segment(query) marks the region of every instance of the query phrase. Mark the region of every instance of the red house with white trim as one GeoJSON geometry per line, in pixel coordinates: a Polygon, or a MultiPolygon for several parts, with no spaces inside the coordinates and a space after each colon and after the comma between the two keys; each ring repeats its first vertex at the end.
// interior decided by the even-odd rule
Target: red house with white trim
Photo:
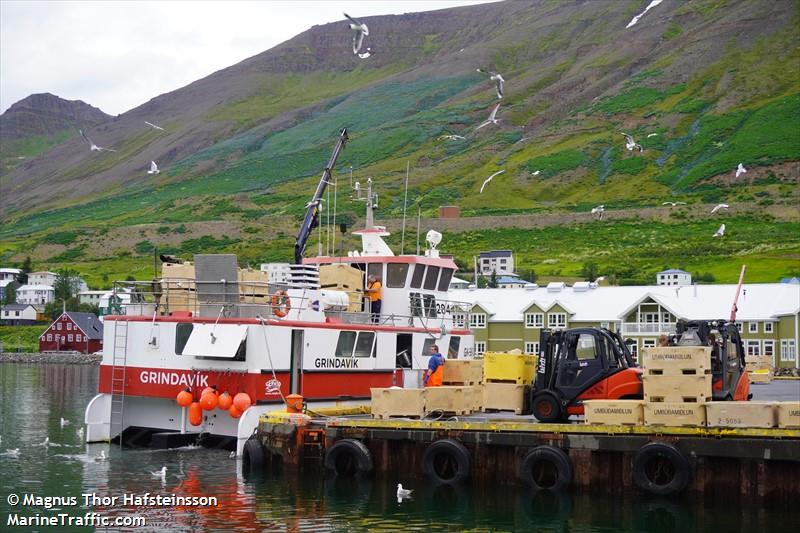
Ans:
{"type": "Polygon", "coordinates": [[[65,312],[55,320],[47,330],[39,337],[39,351],[75,351],[83,353],[93,353],[102,349],[103,335],[103,324],[94,313],[72,312],[65,312]]]}

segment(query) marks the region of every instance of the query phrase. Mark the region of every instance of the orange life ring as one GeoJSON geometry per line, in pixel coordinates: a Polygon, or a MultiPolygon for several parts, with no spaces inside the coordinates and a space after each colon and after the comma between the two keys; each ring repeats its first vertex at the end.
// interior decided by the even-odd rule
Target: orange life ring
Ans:
{"type": "Polygon", "coordinates": [[[291,304],[289,296],[285,290],[281,289],[274,293],[271,298],[271,304],[274,315],[281,318],[287,316],[287,315],[291,309],[291,304]]]}

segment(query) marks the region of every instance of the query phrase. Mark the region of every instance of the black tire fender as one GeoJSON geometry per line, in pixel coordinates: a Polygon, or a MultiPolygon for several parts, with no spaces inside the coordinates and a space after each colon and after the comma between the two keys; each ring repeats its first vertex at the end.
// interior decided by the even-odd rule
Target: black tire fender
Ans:
{"type": "Polygon", "coordinates": [[[532,408],[533,414],[540,422],[547,423],[553,423],[562,420],[563,416],[563,409],[557,397],[549,392],[544,392],[534,397],[532,408]],[[549,404],[550,409],[548,413],[543,415],[539,412],[544,404],[549,404]]]}
{"type": "Polygon", "coordinates": [[[518,474],[520,480],[526,484],[537,490],[550,490],[556,492],[568,489],[572,482],[573,470],[570,458],[562,449],[546,445],[542,445],[535,448],[526,454],[520,463],[518,474]]]}
{"type": "Polygon", "coordinates": [[[265,469],[267,454],[262,444],[253,436],[246,441],[242,452],[242,471],[246,476],[253,475],[260,475],[264,473],[265,469]]]}
{"type": "Polygon", "coordinates": [[[440,439],[428,446],[423,454],[422,461],[423,473],[436,483],[459,483],[468,479],[471,473],[471,455],[462,443],[453,439],[440,439]]]}
{"type": "Polygon", "coordinates": [[[638,451],[633,460],[632,476],[636,486],[648,493],[659,495],[669,495],[683,491],[687,486],[691,477],[691,470],[687,458],[675,446],[666,443],[652,442],[645,445],[638,451]]]}
{"type": "Polygon", "coordinates": [[[369,450],[363,442],[355,439],[342,439],[335,442],[326,452],[324,462],[325,467],[329,470],[333,471],[337,476],[346,477],[356,477],[363,476],[373,471],[373,462],[371,454],[369,450]]]}

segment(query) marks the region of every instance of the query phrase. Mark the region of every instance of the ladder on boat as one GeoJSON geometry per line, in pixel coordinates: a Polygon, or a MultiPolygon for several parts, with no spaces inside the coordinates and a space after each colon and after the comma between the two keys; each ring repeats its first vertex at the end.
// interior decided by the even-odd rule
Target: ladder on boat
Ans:
{"type": "Polygon", "coordinates": [[[110,430],[109,435],[111,439],[115,435],[119,435],[119,443],[122,447],[122,439],[124,410],[126,368],[127,348],[128,322],[127,318],[124,320],[114,320],[114,342],[112,356],[111,383],[111,393],[112,397],[111,401],[110,430]]]}

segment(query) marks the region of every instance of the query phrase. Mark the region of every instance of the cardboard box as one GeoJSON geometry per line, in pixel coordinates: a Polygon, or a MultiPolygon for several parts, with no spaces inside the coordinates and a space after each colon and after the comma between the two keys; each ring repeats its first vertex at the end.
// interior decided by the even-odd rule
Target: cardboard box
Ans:
{"type": "Polygon", "coordinates": [[[517,414],[522,414],[524,401],[524,393],[525,385],[513,383],[497,383],[489,382],[482,385],[482,402],[484,410],[504,410],[513,411],[517,414]]]}
{"type": "Polygon", "coordinates": [[[519,384],[529,384],[533,383],[536,367],[536,356],[530,355],[505,353],[501,352],[486,352],[484,355],[484,380],[487,382],[509,382],[519,384]]]}
{"type": "Polygon", "coordinates": [[[776,402],[777,411],[778,427],[786,429],[800,429],[800,401],[795,402],[776,402]]]}
{"type": "Polygon", "coordinates": [[[697,375],[642,375],[645,400],[649,402],[701,402],[710,401],[712,394],[712,374],[701,374],[697,375]]]}
{"type": "Polygon", "coordinates": [[[649,347],[643,349],[642,358],[642,366],[646,374],[650,374],[657,370],[666,375],[702,374],[711,369],[711,347],[695,346],[676,346],[674,347],[649,347]]]}
{"type": "Polygon", "coordinates": [[[371,411],[374,418],[387,419],[393,417],[409,417],[420,418],[424,416],[425,412],[425,389],[385,388],[371,388],[371,411]]]}
{"type": "Polygon", "coordinates": [[[775,428],[777,423],[775,402],[735,401],[714,401],[705,403],[706,409],[707,426],[712,427],[753,428],[775,428]]]}
{"type": "Polygon", "coordinates": [[[644,408],[644,420],[646,426],[662,425],[667,426],[695,426],[704,427],[706,424],[706,416],[705,403],[667,402],[661,402],[659,403],[645,403],[644,408]]]}
{"type": "Polygon", "coordinates": [[[583,402],[586,422],[590,424],[629,425],[644,425],[644,419],[643,400],[588,400],[583,402]]]}
{"type": "Polygon", "coordinates": [[[483,379],[483,359],[446,359],[443,369],[443,383],[457,385],[474,385],[482,383],[483,379]]]}

